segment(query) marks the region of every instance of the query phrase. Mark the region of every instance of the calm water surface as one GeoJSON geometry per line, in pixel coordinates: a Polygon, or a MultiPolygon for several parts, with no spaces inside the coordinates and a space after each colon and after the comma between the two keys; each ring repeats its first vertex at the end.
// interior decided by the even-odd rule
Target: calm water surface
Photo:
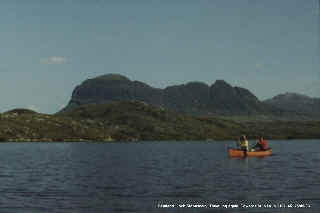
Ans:
{"type": "Polygon", "coordinates": [[[230,141],[222,142],[158,142],[122,143],[1,143],[0,148],[0,212],[121,212],[257,212],[318,212],[320,208],[320,140],[291,140],[289,141],[268,141],[274,153],[271,157],[262,158],[232,159],[227,156],[227,146],[235,143],[230,141]],[[196,204],[204,206],[198,208],[187,206],[187,204],[196,204]],[[223,208],[224,204],[233,204],[235,208],[223,208]],[[275,205],[263,208],[257,205],[275,205]],[[289,203],[294,206],[302,208],[289,208],[289,203]],[[163,208],[165,205],[176,205],[169,208],[163,208]],[[285,207],[280,209],[280,203],[285,207]]]}

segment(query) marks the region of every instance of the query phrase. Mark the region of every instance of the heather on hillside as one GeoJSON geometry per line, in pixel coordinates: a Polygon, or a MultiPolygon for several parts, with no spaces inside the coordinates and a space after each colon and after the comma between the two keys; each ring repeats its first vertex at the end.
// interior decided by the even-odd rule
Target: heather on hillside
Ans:
{"type": "Polygon", "coordinates": [[[256,139],[260,134],[270,139],[307,138],[320,138],[320,121],[312,121],[246,120],[240,118],[234,119],[228,119],[216,117],[206,118],[187,115],[178,113],[174,111],[165,109],[161,107],[156,107],[142,102],[132,101],[126,102],[116,102],[108,104],[97,104],[85,105],[66,112],[61,112],[53,115],[43,114],[28,110],[22,109],[15,109],[0,115],[0,141],[7,141],[102,141],[146,141],[155,140],[159,141],[164,140],[212,140],[235,139],[241,134],[246,134],[251,139],[256,139]]]}

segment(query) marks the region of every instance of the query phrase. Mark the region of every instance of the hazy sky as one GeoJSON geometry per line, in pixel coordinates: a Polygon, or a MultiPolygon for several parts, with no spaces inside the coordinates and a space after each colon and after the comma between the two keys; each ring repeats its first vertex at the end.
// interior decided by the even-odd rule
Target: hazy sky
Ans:
{"type": "Polygon", "coordinates": [[[145,82],[152,86],[163,88],[170,85],[181,84],[191,81],[202,81],[212,85],[217,79],[223,79],[232,85],[248,88],[261,100],[286,92],[296,92],[320,98],[319,34],[320,28],[319,0],[148,0],[142,1],[136,0],[0,0],[0,74],[0,93],[1,97],[0,112],[19,107],[30,108],[42,113],[54,113],[69,102],[74,87],[86,79],[109,73],[117,73],[125,75],[131,79],[145,82]]]}

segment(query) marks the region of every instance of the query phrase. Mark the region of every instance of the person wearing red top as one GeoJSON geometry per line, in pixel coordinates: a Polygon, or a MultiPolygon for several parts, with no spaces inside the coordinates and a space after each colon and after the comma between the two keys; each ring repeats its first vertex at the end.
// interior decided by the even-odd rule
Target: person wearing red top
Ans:
{"type": "Polygon", "coordinates": [[[259,148],[261,150],[267,150],[267,143],[265,139],[261,136],[258,143],[253,147],[255,148],[259,148]]]}

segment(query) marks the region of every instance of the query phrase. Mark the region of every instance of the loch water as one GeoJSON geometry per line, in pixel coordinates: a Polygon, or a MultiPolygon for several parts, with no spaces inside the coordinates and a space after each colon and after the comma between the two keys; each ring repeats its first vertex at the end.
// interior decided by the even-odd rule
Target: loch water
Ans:
{"type": "MultiPolygon", "coordinates": [[[[227,151],[227,146],[234,145],[234,141],[173,141],[163,142],[77,143],[0,143],[0,212],[8,213],[15,212],[84,212],[235,212],[318,212],[320,208],[320,139],[313,140],[280,140],[268,141],[268,145],[273,148],[273,155],[265,158],[229,158],[227,151]]],[[[249,141],[252,145],[255,141],[249,141]]]]}

